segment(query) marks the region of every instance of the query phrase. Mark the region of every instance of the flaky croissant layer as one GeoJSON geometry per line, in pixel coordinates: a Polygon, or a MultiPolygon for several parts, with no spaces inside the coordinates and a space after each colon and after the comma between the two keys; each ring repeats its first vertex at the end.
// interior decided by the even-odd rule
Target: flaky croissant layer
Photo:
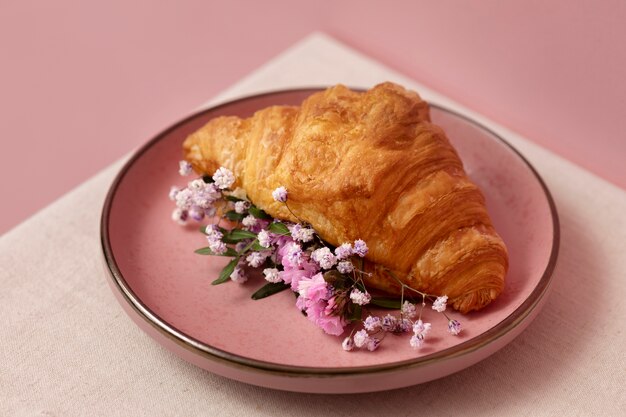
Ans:
{"type": "Polygon", "coordinates": [[[213,173],[220,165],[231,169],[237,177],[236,186],[242,187],[253,202],[275,218],[297,221],[284,205],[273,201],[271,191],[282,185],[289,189],[289,208],[299,218],[311,224],[324,240],[336,245],[357,239],[364,239],[369,247],[367,269],[372,273],[365,283],[391,294],[399,294],[401,288],[389,271],[407,285],[430,294],[447,295],[453,307],[462,312],[481,309],[502,293],[508,262],[507,249],[494,229],[487,213],[483,195],[466,175],[461,160],[441,129],[430,122],[429,105],[415,93],[392,83],[383,83],[363,93],[352,91],[340,85],[312,95],[299,106],[272,106],[259,111],[249,118],[217,117],[184,141],[184,155],[198,173],[213,173]]]}

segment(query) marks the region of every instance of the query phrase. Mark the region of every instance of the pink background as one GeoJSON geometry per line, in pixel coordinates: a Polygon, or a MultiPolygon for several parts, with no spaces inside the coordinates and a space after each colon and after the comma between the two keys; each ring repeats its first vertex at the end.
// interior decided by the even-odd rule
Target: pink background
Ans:
{"type": "Polygon", "coordinates": [[[315,1],[214,2],[185,0],[176,2],[132,1],[83,2],[68,0],[47,1],[0,1],[0,181],[4,203],[0,220],[0,233],[4,232],[180,118],[315,29],[324,31],[349,45],[509,127],[617,185],[626,188],[626,170],[622,161],[626,155],[626,85],[623,80],[626,69],[626,3],[618,0],[592,1],[439,1],[315,1]]]}

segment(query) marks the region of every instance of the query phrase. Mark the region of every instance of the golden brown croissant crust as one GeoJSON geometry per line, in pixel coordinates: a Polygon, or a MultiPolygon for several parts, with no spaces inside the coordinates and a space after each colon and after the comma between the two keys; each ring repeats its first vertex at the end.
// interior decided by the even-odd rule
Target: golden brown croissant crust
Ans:
{"type": "Polygon", "coordinates": [[[392,83],[383,83],[361,94],[340,85],[312,95],[299,106],[274,106],[258,111],[251,118],[217,117],[187,138],[184,144],[184,156],[199,173],[213,173],[220,165],[231,169],[237,177],[236,186],[242,187],[255,204],[276,218],[296,221],[284,205],[273,200],[270,192],[281,185],[289,190],[289,208],[301,219],[311,224],[324,240],[336,245],[357,239],[364,239],[369,247],[367,270],[374,272],[366,281],[367,285],[398,295],[401,287],[389,276],[388,269],[409,286],[429,294],[447,295],[452,306],[462,312],[483,308],[501,293],[508,264],[507,248],[492,226],[481,191],[468,178],[459,157],[441,129],[430,122],[429,105],[415,93],[392,83]]]}

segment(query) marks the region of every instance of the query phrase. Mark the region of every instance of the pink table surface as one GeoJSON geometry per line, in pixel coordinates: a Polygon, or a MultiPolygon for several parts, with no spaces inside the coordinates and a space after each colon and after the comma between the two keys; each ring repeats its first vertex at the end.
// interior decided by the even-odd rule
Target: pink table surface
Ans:
{"type": "Polygon", "coordinates": [[[4,202],[0,224],[1,234],[114,161],[313,30],[321,30],[504,125],[625,189],[626,173],[622,160],[626,154],[626,119],[623,114],[626,103],[626,48],[622,47],[626,34],[626,3],[616,0],[600,2],[532,1],[437,2],[417,1],[390,2],[326,1],[304,3],[285,1],[247,2],[206,2],[189,0],[164,4],[144,0],[131,2],[116,0],[98,3],[67,0],[43,2],[28,1],[0,2],[0,182],[4,202]]]}

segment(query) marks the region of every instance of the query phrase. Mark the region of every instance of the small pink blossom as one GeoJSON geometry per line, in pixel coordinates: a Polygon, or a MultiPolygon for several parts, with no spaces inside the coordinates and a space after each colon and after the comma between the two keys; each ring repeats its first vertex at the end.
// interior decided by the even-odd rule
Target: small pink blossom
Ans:
{"type": "Polygon", "coordinates": [[[305,277],[300,280],[298,284],[298,292],[302,297],[306,298],[315,302],[326,299],[328,294],[328,285],[320,272],[309,278],[305,277]]]}
{"type": "Polygon", "coordinates": [[[408,301],[404,301],[401,308],[402,315],[403,315],[409,318],[409,319],[413,319],[417,314],[416,306],[408,301]]]}
{"type": "Polygon", "coordinates": [[[284,203],[285,202],[286,202],[288,197],[288,193],[285,187],[283,186],[276,188],[272,193],[272,195],[275,201],[284,203]]]}
{"type": "Polygon", "coordinates": [[[415,349],[421,348],[424,342],[424,336],[421,334],[414,334],[411,338],[409,342],[410,346],[415,349]]]}
{"type": "Polygon", "coordinates": [[[262,230],[258,233],[257,238],[260,246],[261,246],[265,248],[269,248],[271,244],[271,237],[270,233],[266,230],[262,230]]]}
{"type": "Polygon", "coordinates": [[[368,342],[370,338],[369,335],[366,330],[360,330],[355,333],[353,337],[354,342],[355,346],[360,348],[361,347],[365,346],[368,342]]]}
{"type": "Polygon", "coordinates": [[[332,253],[329,248],[325,247],[314,250],[311,255],[311,258],[319,264],[321,268],[325,269],[329,269],[333,267],[336,263],[336,257],[332,253]]]}
{"type": "Polygon", "coordinates": [[[456,335],[460,334],[461,330],[461,325],[458,321],[453,319],[448,322],[448,330],[451,334],[456,336],[456,335]]]}
{"type": "Polygon", "coordinates": [[[437,299],[433,302],[432,309],[438,312],[444,312],[446,309],[446,305],[448,298],[445,294],[444,296],[437,297],[437,299]]]}
{"type": "Polygon", "coordinates": [[[416,335],[420,335],[424,337],[427,335],[431,328],[431,323],[425,323],[421,320],[419,320],[413,324],[413,331],[416,335]]]}
{"type": "Polygon", "coordinates": [[[356,288],[355,288],[351,291],[350,295],[350,299],[351,299],[353,303],[360,305],[364,305],[368,304],[371,300],[371,296],[369,293],[365,292],[365,293],[356,288]]]}
{"type": "Polygon", "coordinates": [[[235,212],[239,214],[243,214],[250,206],[250,203],[246,201],[236,201],[234,205],[235,212]]]}
{"type": "Polygon", "coordinates": [[[230,188],[235,182],[235,177],[232,171],[224,167],[220,167],[214,174],[212,178],[213,178],[216,187],[222,190],[230,188]]]}
{"type": "Polygon", "coordinates": [[[338,260],[342,260],[347,258],[351,256],[353,254],[352,245],[349,243],[343,243],[335,249],[335,254],[338,260]]]}
{"type": "Polygon", "coordinates": [[[342,343],[342,347],[344,351],[350,351],[354,349],[355,345],[351,337],[346,337],[343,341],[342,343]]]}
{"type": "Polygon", "coordinates": [[[231,274],[230,277],[231,280],[239,284],[242,284],[246,282],[248,278],[241,267],[237,266],[231,274]]]}
{"type": "Polygon", "coordinates": [[[179,162],[179,174],[182,176],[186,176],[190,175],[193,171],[192,165],[188,162],[183,160],[179,162]]]}
{"type": "Polygon", "coordinates": [[[353,253],[359,256],[360,257],[364,257],[367,255],[368,251],[368,247],[364,240],[359,239],[354,242],[353,249],[353,253]]]}
{"type": "Polygon", "coordinates": [[[337,269],[340,273],[344,274],[348,274],[354,271],[354,267],[351,261],[342,261],[337,264],[337,269]]]}
{"type": "Polygon", "coordinates": [[[278,269],[274,268],[266,268],[262,271],[265,276],[265,278],[268,282],[275,283],[281,282],[280,274],[279,273],[278,269]]]}
{"type": "Polygon", "coordinates": [[[363,323],[364,327],[367,331],[373,332],[379,329],[382,325],[380,317],[374,316],[368,316],[363,323]]]}

